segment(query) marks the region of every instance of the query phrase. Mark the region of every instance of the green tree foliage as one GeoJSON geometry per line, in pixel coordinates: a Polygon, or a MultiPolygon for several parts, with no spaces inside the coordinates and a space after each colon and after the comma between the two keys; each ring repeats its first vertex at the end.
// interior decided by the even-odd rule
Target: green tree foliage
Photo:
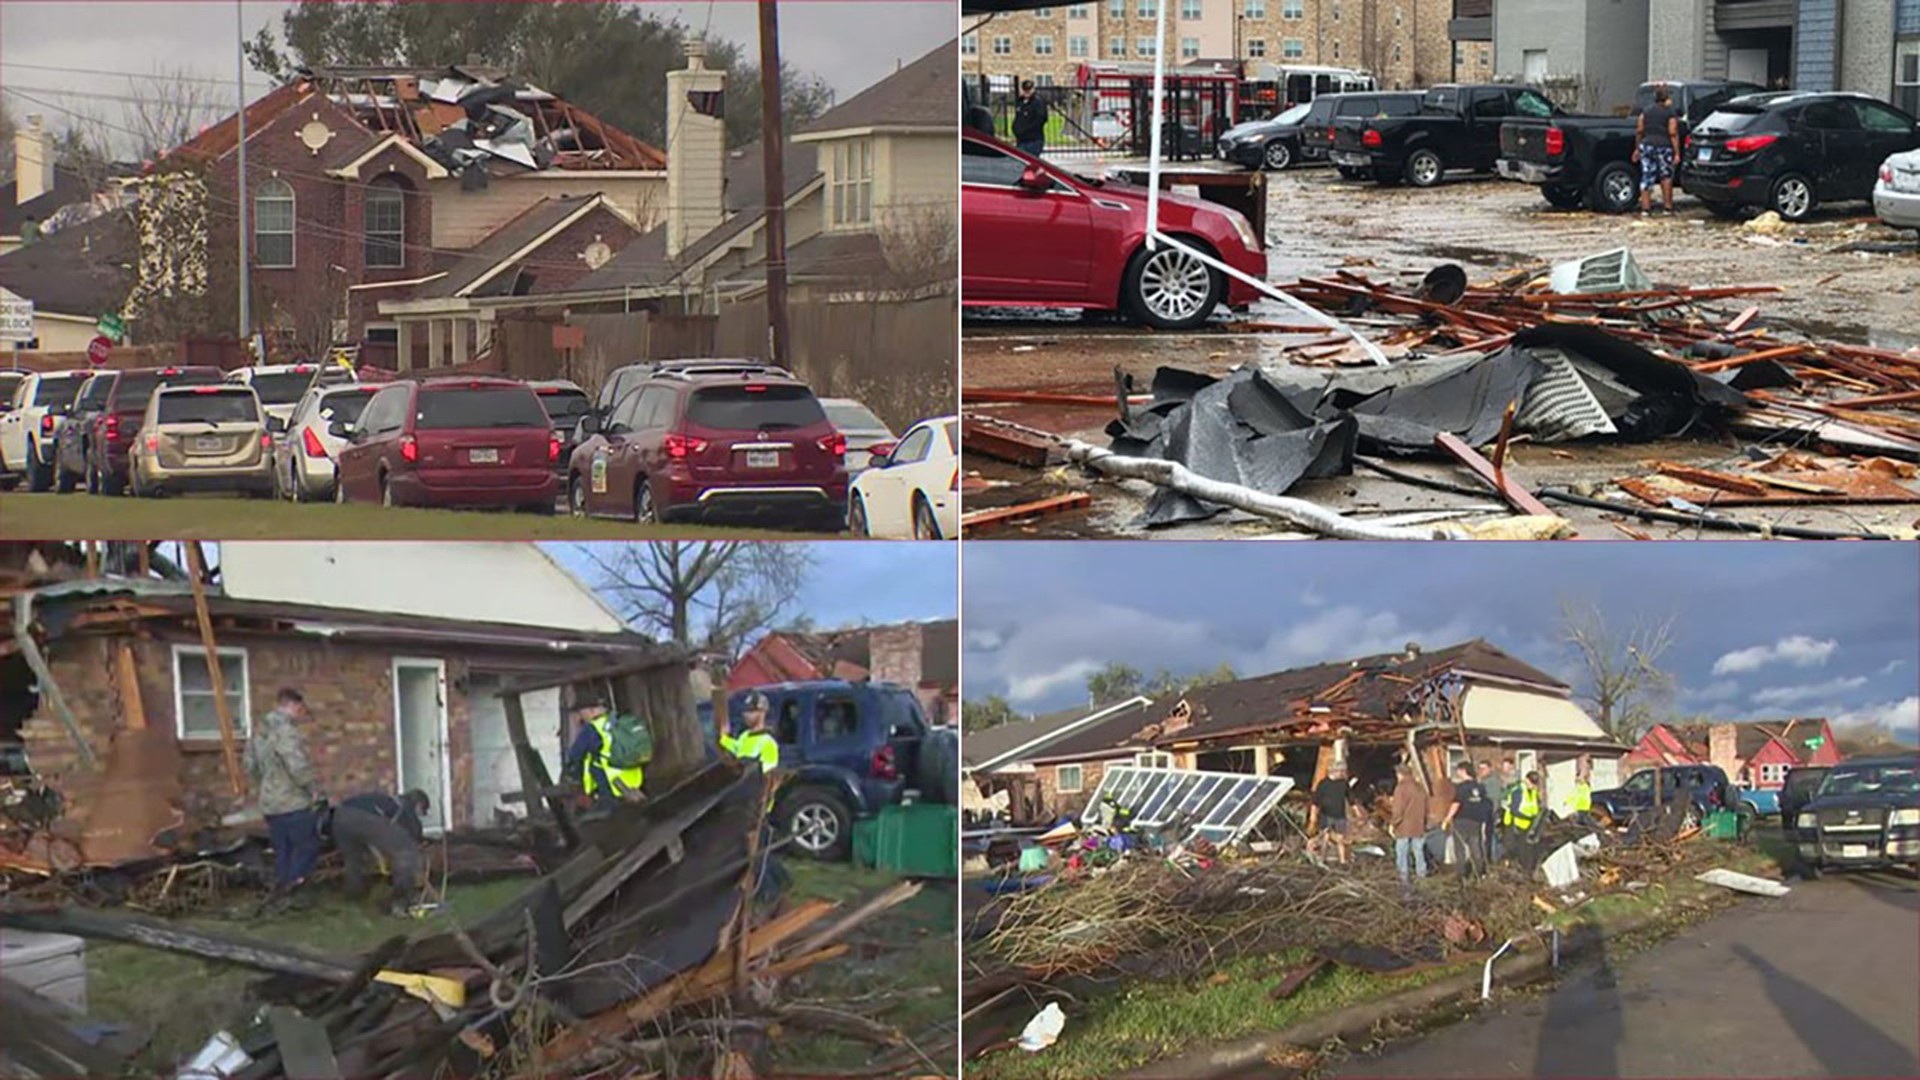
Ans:
{"type": "Polygon", "coordinates": [[[1093,703],[1109,703],[1139,694],[1146,685],[1143,673],[1139,670],[1123,663],[1115,661],[1088,676],[1086,683],[1090,699],[1093,703]]]}
{"type": "MultiPolygon", "coordinates": [[[[345,4],[324,0],[303,0],[283,16],[279,34],[264,29],[245,49],[252,67],[279,81],[304,68],[357,65],[405,65],[435,67],[473,60],[531,81],[651,143],[665,140],[665,73],[684,65],[684,42],[702,31],[633,4],[610,2],[520,3],[414,3],[390,1],[345,4]]],[[[758,140],[761,111],[756,44],[709,40],[708,64],[727,70],[726,110],[729,145],[736,146],[758,140]]],[[[783,118],[788,132],[812,120],[832,105],[832,92],[820,78],[800,74],[783,64],[783,118]]]]}
{"type": "Polygon", "coordinates": [[[1022,718],[1002,696],[992,695],[983,700],[967,700],[962,703],[962,732],[968,734],[976,734],[1022,718]]]}

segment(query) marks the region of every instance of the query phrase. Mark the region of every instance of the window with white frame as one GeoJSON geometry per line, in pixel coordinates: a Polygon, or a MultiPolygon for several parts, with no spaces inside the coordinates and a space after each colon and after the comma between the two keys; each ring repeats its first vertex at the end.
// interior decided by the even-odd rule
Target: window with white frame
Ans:
{"type": "Polygon", "coordinates": [[[1047,87],[1055,86],[1055,80],[1053,75],[1046,73],[1037,73],[1033,77],[1036,88],[1047,87]]]}
{"type": "Polygon", "coordinates": [[[1089,56],[1089,39],[1085,36],[1069,36],[1068,41],[1068,48],[1069,56],[1083,58],[1089,56]]]}
{"type": "Polygon", "coordinates": [[[1127,8],[1127,0],[1109,0],[1107,10],[1110,18],[1123,20],[1126,16],[1127,8]]]}
{"type": "Polygon", "coordinates": [[[1157,43],[1155,39],[1146,37],[1136,39],[1135,43],[1136,55],[1150,58],[1157,55],[1157,43]]]}
{"type": "Polygon", "coordinates": [[[1333,59],[1337,61],[1341,58],[1341,44],[1338,40],[1332,41],[1332,50],[1331,54],[1333,59]]]}
{"type": "Polygon", "coordinates": [[[961,54],[968,56],[978,56],[978,34],[970,33],[963,36],[961,40],[961,54]]]}
{"type": "Polygon", "coordinates": [[[1247,55],[1251,58],[1262,58],[1266,56],[1266,44],[1264,39],[1251,39],[1246,43],[1247,55]]]}
{"type": "Polygon", "coordinates": [[[1088,19],[1091,15],[1091,5],[1087,4],[1075,4],[1068,7],[1068,17],[1071,19],[1088,19]]]}
{"type": "Polygon", "coordinates": [[[1165,752],[1158,752],[1144,751],[1136,754],[1134,764],[1139,767],[1169,769],[1174,768],[1174,759],[1172,754],[1165,752]]]}
{"type": "MultiPolygon", "coordinates": [[[[172,649],[175,698],[176,736],[182,740],[219,740],[221,735],[212,682],[203,647],[176,645],[172,649]]],[[[224,646],[217,651],[228,711],[236,736],[245,737],[250,733],[248,662],[246,649],[224,646]]]]}
{"type": "Polygon", "coordinates": [[[1055,10],[1051,7],[1041,7],[1034,10],[1034,14],[1040,19],[1052,19],[1055,10]]]}
{"type": "Polygon", "coordinates": [[[1403,54],[1401,43],[1396,43],[1393,48],[1393,55],[1392,53],[1393,62],[1398,63],[1402,60],[1403,54]]]}
{"type": "Polygon", "coordinates": [[[1083,791],[1083,766],[1078,764],[1065,764],[1056,766],[1056,789],[1061,794],[1074,794],[1083,791]]]}
{"type": "Polygon", "coordinates": [[[1267,13],[1266,0],[1245,0],[1244,9],[1244,14],[1247,18],[1256,19],[1264,19],[1267,13]]]}
{"type": "Polygon", "coordinates": [[[1341,21],[1341,7],[1340,0],[1331,0],[1330,11],[1332,21],[1337,22],[1341,21]]]}
{"type": "Polygon", "coordinates": [[[1007,36],[995,36],[992,41],[992,51],[995,56],[1007,56],[1011,54],[1011,38],[1007,36]]]}
{"type": "Polygon", "coordinates": [[[1140,18],[1157,18],[1158,12],[1158,0],[1137,0],[1136,13],[1140,18]]]}
{"type": "Polygon", "coordinates": [[[831,156],[830,188],[832,225],[844,227],[870,224],[872,220],[873,160],[874,147],[871,139],[843,140],[835,144],[831,156]]]}
{"type": "Polygon", "coordinates": [[[1115,37],[1109,38],[1108,47],[1108,56],[1113,57],[1124,57],[1127,53],[1126,41],[1124,37],[1115,37]]]}
{"type": "Polygon", "coordinates": [[[1911,116],[1920,116],[1920,38],[1899,42],[1896,53],[1893,104],[1911,116]]]}
{"type": "Polygon", "coordinates": [[[1282,7],[1282,18],[1286,20],[1303,20],[1305,15],[1304,0],[1283,0],[1282,7]]]}
{"type": "Polygon", "coordinates": [[[1282,56],[1286,59],[1299,59],[1305,56],[1304,40],[1295,38],[1283,39],[1282,56]]]}
{"type": "Polygon", "coordinates": [[[372,268],[400,268],[406,266],[405,231],[405,190],[396,183],[385,180],[375,180],[365,192],[363,209],[363,252],[365,266],[372,268]]]}
{"type": "Polygon", "coordinates": [[[254,199],[254,256],[256,264],[264,268],[292,268],[295,264],[295,193],[289,184],[277,178],[270,178],[257,188],[254,199]]]}
{"type": "Polygon", "coordinates": [[[1190,59],[1198,58],[1200,54],[1200,44],[1198,38],[1184,36],[1181,40],[1181,54],[1183,58],[1190,59]]]}
{"type": "Polygon", "coordinates": [[[1776,786],[1784,784],[1788,766],[1781,763],[1765,763],[1760,768],[1760,781],[1763,786],[1776,786]]]}
{"type": "Polygon", "coordinates": [[[1180,15],[1181,19],[1189,21],[1196,21],[1202,18],[1202,0],[1181,0],[1181,6],[1180,15]]]}
{"type": "Polygon", "coordinates": [[[1038,56],[1051,56],[1054,52],[1054,38],[1050,35],[1036,35],[1033,40],[1034,53],[1038,56]]]}

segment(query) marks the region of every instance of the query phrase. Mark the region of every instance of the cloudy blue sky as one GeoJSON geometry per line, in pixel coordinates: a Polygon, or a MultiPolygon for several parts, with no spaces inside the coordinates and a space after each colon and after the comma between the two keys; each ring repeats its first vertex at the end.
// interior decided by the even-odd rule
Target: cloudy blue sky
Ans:
{"type": "MultiPolygon", "coordinates": [[[[958,586],[957,545],[838,541],[804,544],[815,553],[815,569],[792,604],[789,615],[806,614],[820,628],[956,617],[958,586]]],[[[598,582],[594,562],[578,544],[542,545],[575,574],[590,585],[598,582]]]]}
{"type": "Polygon", "coordinates": [[[963,554],[964,695],[1003,694],[1026,713],[1068,707],[1085,699],[1085,675],[1115,659],[1146,671],[1195,672],[1228,660],[1243,675],[1395,649],[1412,640],[1431,648],[1479,636],[1577,685],[1579,669],[1556,633],[1561,600],[1597,603],[1612,625],[1674,615],[1674,644],[1665,665],[1679,677],[1681,710],[1735,719],[1823,715],[1836,719],[1883,719],[1911,733],[1920,721],[1920,545],[1828,543],[1365,544],[1224,542],[966,543],[963,554]]]}

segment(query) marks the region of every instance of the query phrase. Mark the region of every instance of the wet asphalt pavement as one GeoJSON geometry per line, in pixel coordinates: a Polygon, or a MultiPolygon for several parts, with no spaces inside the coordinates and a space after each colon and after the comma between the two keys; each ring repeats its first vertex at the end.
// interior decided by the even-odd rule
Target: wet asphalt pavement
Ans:
{"type": "Polygon", "coordinates": [[[1887,872],[1795,883],[1787,898],[1756,899],[1634,956],[1585,959],[1552,990],[1430,1034],[1390,1045],[1377,1056],[1351,1059],[1327,1075],[1338,1077],[1909,1077],[1920,1075],[1920,885],[1906,873],[1887,872]]]}

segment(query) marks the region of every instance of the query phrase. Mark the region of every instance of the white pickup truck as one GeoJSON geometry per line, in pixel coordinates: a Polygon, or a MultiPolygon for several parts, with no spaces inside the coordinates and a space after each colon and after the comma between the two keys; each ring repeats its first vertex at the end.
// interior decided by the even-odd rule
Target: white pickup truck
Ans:
{"type": "Polygon", "coordinates": [[[54,482],[54,433],[58,426],[58,419],[71,404],[80,386],[90,375],[86,370],[48,373],[30,373],[13,388],[10,407],[0,414],[0,485],[10,486],[24,479],[30,491],[43,492],[51,489],[54,482]]]}

